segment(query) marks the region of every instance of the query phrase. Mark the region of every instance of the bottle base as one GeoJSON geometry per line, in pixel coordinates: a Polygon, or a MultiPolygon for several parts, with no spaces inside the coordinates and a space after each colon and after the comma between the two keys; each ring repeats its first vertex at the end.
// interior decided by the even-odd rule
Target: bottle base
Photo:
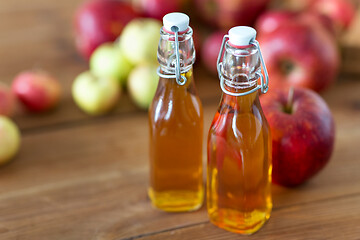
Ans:
{"type": "Polygon", "coordinates": [[[223,208],[212,212],[213,213],[209,212],[209,218],[212,223],[220,228],[224,229],[228,231],[245,235],[250,235],[258,231],[265,223],[270,217],[270,211],[266,212],[256,210],[251,212],[241,212],[236,210],[223,208]]]}
{"type": "Polygon", "coordinates": [[[151,187],[148,191],[148,194],[153,206],[158,209],[168,212],[182,212],[193,211],[197,210],[202,206],[203,200],[203,191],[173,191],[155,192],[151,187]]]}

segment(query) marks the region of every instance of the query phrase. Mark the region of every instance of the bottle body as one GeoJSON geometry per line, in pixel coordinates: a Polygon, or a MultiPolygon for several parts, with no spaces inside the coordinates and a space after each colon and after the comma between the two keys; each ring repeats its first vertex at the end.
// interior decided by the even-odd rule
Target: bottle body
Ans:
{"type": "Polygon", "coordinates": [[[234,97],[224,94],[222,102],[209,131],[208,144],[208,169],[207,176],[208,212],[211,222],[220,227],[238,233],[250,234],[257,231],[265,222],[270,216],[272,207],[271,194],[271,139],[268,124],[262,112],[256,91],[255,93],[240,97],[234,97]],[[245,106],[244,111],[241,105],[245,106]]]}
{"type": "Polygon", "coordinates": [[[269,217],[272,209],[271,188],[271,173],[272,169],[271,156],[271,140],[269,127],[260,104],[257,84],[260,68],[258,49],[254,44],[243,47],[233,47],[226,42],[220,77],[222,82],[223,93],[220,104],[210,128],[208,138],[207,198],[208,215],[212,223],[224,229],[241,234],[251,234],[259,230],[269,217]]]}
{"type": "Polygon", "coordinates": [[[202,106],[195,90],[192,78],[192,69],[185,74],[189,82],[183,86],[178,85],[174,79],[166,79],[160,78],[159,85],[149,112],[150,140],[150,184],[149,195],[154,206],[165,211],[188,211],[197,209],[202,205],[203,199],[202,164],[202,153],[203,119],[202,106]]]}
{"type": "MultiPolygon", "coordinates": [[[[182,74],[187,80],[184,85],[179,85],[175,78],[166,78],[160,77],[159,82],[155,96],[149,110],[150,144],[150,185],[148,193],[153,205],[157,208],[168,212],[189,211],[195,210],[201,207],[204,193],[203,186],[202,150],[203,140],[203,112],[201,103],[197,94],[193,77],[192,64],[194,60],[191,32],[181,36],[179,44],[183,54],[180,59],[183,67],[182,74]]],[[[162,74],[173,74],[174,59],[173,48],[173,37],[171,34],[162,32],[158,54],[162,74]]]]}

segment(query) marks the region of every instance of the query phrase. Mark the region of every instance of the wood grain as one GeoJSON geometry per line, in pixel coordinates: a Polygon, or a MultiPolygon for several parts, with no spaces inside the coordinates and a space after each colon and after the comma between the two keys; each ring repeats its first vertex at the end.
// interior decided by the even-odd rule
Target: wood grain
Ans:
{"type": "Polygon", "coordinates": [[[201,223],[188,227],[179,228],[166,231],[161,233],[140,237],[142,239],[147,240],[158,239],[156,240],[169,239],[176,240],[191,239],[195,239],[199,240],[208,239],[224,240],[229,239],[251,239],[255,240],[262,239],[274,240],[283,239],[307,239],[318,240],[359,239],[360,233],[360,209],[359,205],[360,199],[360,195],[346,197],[328,200],[314,202],[311,204],[303,204],[281,209],[275,210],[267,224],[257,233],[252,236],[244,236],[240,237],[236,234],[228,232],[214,226],[208,222],[201,223]]]}
{"type": "MultiPolygon", "coordinates": [[[[0,170],[0,239],[122,239],[180,228],[202,226],[207,220],[205,208],[193,213],[168,214],[152,209],[146,195],[148,166],[147,161],[147,115],[141,112],[130,115],[114,116],[93,121],[79,122],[69,125],[61,125],[57,128],[33,131],[24,135],[22,150],[16,160],[0,170]]],[[[274,200],[274,210],[273,221],[281,221],[273,226],[275,234],[280,234],[283,230],[276,231],[276,226],[282,226],[282,217],[287,217],[286,211],[324,202],[335,205],[339,198],[351,198],[360,194],[360,167],[358,163],[359,150],[354,146],[356,139],[360,139],[360,129],[353,126],[360,122],[360,111],[352,108],[350,103],[348,110],[344,105],[343,101],[351,103],[359,100],[357,94],[353,93],[354,86],[360,86],[360,83],[349,81],[337,85],[325,95],[331,104],[337,125],[337,139],[335,151],[330,163],[322,172],[306,185],[295,189],[287,189],[274,186],[273,190],[274,200]],[[343,100],[336,100],[341,96],[343,100]],[[344,95],[339,93],[349,93],[344,95]]],[[[210,104],[205,106],[205,130],[208,128],[216,108],[216,104],[210,104]]],[[[308,219],[304,217],[302,221],[321,221],[316,217],[308,219]]],[[[357,204],[348,207],[360,208],[357,204]]],[[[318,211],[328,212],[327,208],[318,211]]]]}

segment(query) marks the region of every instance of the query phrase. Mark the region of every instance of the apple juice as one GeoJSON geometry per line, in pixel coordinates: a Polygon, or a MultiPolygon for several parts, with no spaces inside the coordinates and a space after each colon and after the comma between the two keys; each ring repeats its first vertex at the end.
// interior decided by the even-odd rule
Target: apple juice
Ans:
{"type": "Polygon", "coordinates": [[[207,197],[208,214],[212,223],[220,227],[233,232],[245,234],[251,234],[257,232],[270,216],[272,207],[271,192],[271,173],[272,169],[271,158],[271,140],[269,128],[260,104],[258,87],[257,83],[260,70],[258,47],[250,43],[245,46],[233,46],[230,39],[225,45],[225,49],[220,76],[224,82],[222,86],[223,90],[221,101],[210,128],[208,139],[207,197]]]}
{"type": "Polygon", "coordinates": [[[174,74],[176,61],[174,57],[174,33],[165,30],[166,26],[165,24],[161,31],[161,37],[158,50],[158,58],[160,65],[159,81],[155,96],[149,110],[150,144],[150,187],[148,193],[153,205],[159,209],[172,212],[177,211],[189,211],[197,209],[202,205],[203,199],[202,162],[203,115],[201,102],[197,94],[193,78],[192,65],[195,60],[195,53],[192,38],[192,30],[188,26],[186,31],[179,35],[179,44],[182,76],[186,77],[186,82],[182,85],[178,83],[174,74]]]}

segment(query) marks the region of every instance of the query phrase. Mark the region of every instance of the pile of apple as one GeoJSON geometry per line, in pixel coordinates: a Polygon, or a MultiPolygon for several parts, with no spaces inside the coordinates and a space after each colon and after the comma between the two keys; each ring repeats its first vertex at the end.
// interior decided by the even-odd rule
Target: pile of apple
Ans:
{"type": "Polygon", "coordinates": [[[113,0],[91,0],[83,3],[77,11],[75,21],[76,43],[79,51],[85,58],[89,59],[89,70],[77,76],[73,83],[72,90],[73,99],[83,111],[91,115],[101,115],[109,112],[117,105],[123,89],[127,89],[130,96],[139,108],[147,109],[151,102],[156,90],[158,79],[156,72],[157,66],[157,49],[161,24],[159,20],[169,11],[175,11],[180,7],[181,1],[159,1],[147,0],[133,1],[133,5],[128,2],[113,0]]]}
{"type": "MultiPolygon", "coordinates": [[[[317,92],[321,92],[330,86],[335,81],[340,65],[340,55],[338,46],[339,40],[349,27],[355,16],[355,8],[349,0],[306,0],[294,6],[287,6],[288,10],[283,5],[281,9],[271,9],[264,11],[255,18],[250,15],[246,21],[244,20],[240,23],[254,23],[256,29],[258,33],[258,40],[260,44],[271,79],[270,84],[271,90],[278,87],[291,86],[308,88],[317,92]]],[[[212,33],[205,41],[202,48],[202,59],[205,66],[211,73],[216,73],[216,62],[218,51],[215,50],[220,48],[223,36],[226,32],[222,28],[212,33]]],[[[253,5],[245,0],[237,2],[238,6],[242,1],[241,10],[249,12],[252,8],[261,9],[257,4],[253,5]]],[[[231,19],[231,22],[236,22],[234,18],[230,16],[226,17],[222,15],[222,19],[231,19]]],[[[222,26],[228,26],[226,20],[222,20],[225,22],[216,24],[222,26]]],[[[273,1],[253,1],[263,3],[262,10],[266,2],[270,3],[273,1]]],[[[200,2],[209,2],[206,0],[197,0],[200,2]]],[[[244,19],[248,14],[243,14],[244,19]]],[[[218,5],[220,9],[225,8],[218,5]]],[[[285,2],[295,2],[293,1],[282,1],[285,2]]]]}
{"type": "MultiPolygon", "coordinates": [[[[260,97],[272,133],[273,151],[273,181],[284,186],[296,186],[306,181],[322,169],[328,161],[333,150],[335,129],[332,115],[326,103],[316,92],[325,91],[335,80],[340,67],[339,39],[350,26],[355,14],[354,6],[347,0],[315,0],[293,1],[259,0],[197,0],[188,4],[191,19],[195,15],[207,25],[203,29],[200,22],[196,22],[194,29],[194,41],[197,46],[199,33],[213,31],[201,45],[201,59],[208,71],[217,74],[216,62],[222,39],[227,30],[236,25],[254,25],[258,33],[258,38],[270,77],[270,92],[260,97]]],[[[130,95],[138,106],[145,108],[149,106],[157,85],[156,66],[156,51],[158,42],[160,23],[157,19],[161,19],[166,13],[183,10],[185,0],[132,0],[131,3],[117,0],[93,0],[83,3],[76,15],[75,27],[76,33],[76,42],[79,50],[85,58],[90,59],[90,70],[78,76],[73,85],[73,96],[79,107],[90,114],[104,114],[116,105],[122,88],[127,87],[130,95]]]]}
{"type": "Polygon", "coordinates": [[[56,79],[44,71],[26,71],[17,75],[13,80],[11,88],[4,83],[0,83],[0,166],[6,164],[15,156],[19,149],[21,140],[19,128],[17,126],[11,119],[17,111],[19,106],[18,101],[27,110],[31,112],[36,112],[36,113],[48,111],[57,105],[60,99],[61,91],[60,85],[56,79]]]}
{"type": "MultiPolygon", "coordinates": [[[[83,57],[89,60],[89,71],[80,74],[74,81],[72,91],[74,100],[81,109],[91,115],[100,115],[108,112],[115,107],[124,88],[128,90],[130,96],[139,107],[147,109],[155,93],[158,79],[156,72],[157,63],[156,54],[159,37],[160,21],[165,14],[172,12],[183,11],[186,4],[192,10],[194,3],[183,0],[135,0],[129,1],[107,0],[87,0],[81,5],[75,15],[75,28],[76,46],[83,57]]],[[[269,0],[262,0],[258,1],[246,0],[234,1],[236,5],[221,1],[216,1],[215,11],[220,11],[220,14],[215,14],[211,11],[207,11],[213,0],[197,0],[194,4],[200,11],[193,11],[208,23],[223,27],[230,27],[234,24],[241,25],[253,23],[258,15],[266,8],[269,0]],[[214,19],[215,15],[219,19],[214,19]]],[[[195,45],[199,44],[197,30],[194,34],[195,45]]]]}

